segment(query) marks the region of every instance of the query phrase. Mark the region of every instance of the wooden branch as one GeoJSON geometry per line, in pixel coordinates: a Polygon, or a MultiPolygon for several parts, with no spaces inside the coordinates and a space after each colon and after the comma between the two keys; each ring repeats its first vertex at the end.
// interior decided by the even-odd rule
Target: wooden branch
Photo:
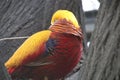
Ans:
{"type": "Polygon", "coordinates": [[[15,37],[5,38],[1,38],[0,41],[12,40],[19,39],[25,39],[29,37],[30,36],[26,36],[22,37],[15,37]]]}

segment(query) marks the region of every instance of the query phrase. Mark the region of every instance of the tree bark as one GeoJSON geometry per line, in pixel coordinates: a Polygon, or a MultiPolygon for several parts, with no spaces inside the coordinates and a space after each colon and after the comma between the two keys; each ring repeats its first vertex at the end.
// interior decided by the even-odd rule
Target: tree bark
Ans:
{"type": "Polygon", "coordinates": [[[100,8],[98,14],[96,25],[95,31],[93,33],[91,40],[91,44],[88,51],[87,52],[88,54],[87,59],[84,65],[84,69],[82,75],[81,73],[81,78],[78,80],[120,80],[120,62],[119,64],[120,58],[120,0],[101,0],[101,3],[100,8]]]}
{"type": "MultiPolygon", "coordinates": [[[[50,22],[52,14],[57,10],[60,9],[66,9],[72,11],[76,16],[79,22],[80,23],[83,30],[83,33],[85,33],[84,24],[84,16],[82,8],[81,0],[0,0],[1,4],[0,2],[0,38],[10,37],[25,36],[29,36],[34,33],[38,31],[46,29],[50,26],[50,22]]],[[[10,40],[0,41],[0,47],[1,51],[0,56],[2,57],[1,61],[4,62],[9,58],[18,47],[25,39],[20,39],[22,40],[10,40]]],[[[84,42],[84,43],[86,47],[86,42],[84,42]]],[[[3,75],[3,73],[0,73],[0,75],[3,75]]],[[[8,79],[3,79],[6,80],[8,79]]]]}

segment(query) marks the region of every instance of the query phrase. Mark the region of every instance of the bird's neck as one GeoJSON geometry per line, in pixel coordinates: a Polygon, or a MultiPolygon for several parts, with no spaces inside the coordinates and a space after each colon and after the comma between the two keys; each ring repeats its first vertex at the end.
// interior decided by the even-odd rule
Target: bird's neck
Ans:
{"type": "Polygon", "coordinates": [[[63,33],[72,34],[77,36],[82,37],[82,31],[81,33],[80,29],[78,29],[70,22],[64,19],[57,21],[52,25],[50,26],[49,30],[50,30],[54,32],[63,33]]]}

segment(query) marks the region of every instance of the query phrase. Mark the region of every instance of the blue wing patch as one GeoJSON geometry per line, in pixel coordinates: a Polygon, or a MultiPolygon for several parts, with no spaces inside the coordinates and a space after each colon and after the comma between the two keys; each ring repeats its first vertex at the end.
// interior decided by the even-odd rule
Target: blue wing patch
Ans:
{"type": "Polygon", "coordinates": [[[56,40],[52,39],[49,39],[46,43],[46,48],[45,49],[44,56],[53,55],[54,53],[53,52],[57,43],[56,44],[56,40]]]}

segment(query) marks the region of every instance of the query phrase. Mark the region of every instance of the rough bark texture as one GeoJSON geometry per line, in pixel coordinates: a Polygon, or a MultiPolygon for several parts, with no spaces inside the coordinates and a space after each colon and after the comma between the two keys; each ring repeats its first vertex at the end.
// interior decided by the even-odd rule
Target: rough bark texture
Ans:
{"type": "MultiPolygon", "coordinates": [[[[83,20],[83,12],[81,2],[81,0],[0,0],[0,38],[10,37],[19,36],[28,36],[36,32],[41,30],[46,29],[50,26],[50,20],[53,13],[55,11],[59,9],[67,9],[72,11],[76,15],[78,19],[81,24],[83,31],[85,34],[84,29],[84,24],[82,20],[83,20]]],[[[20,39],[22,40],[14,40],[0,41],[0,56],[2,57],[1,62],[4,63],[13,53],[18,47],[25,39],[20,39]]],[[[4,73],[5,72],[0,72],[0,75],[3,75],[4,73]]],[[[4,78],[0,80],[8,80],[4,78]]],[[[85,43],[86,45],[86,42],[85,43]]]]}
{"type": "Polygon", "coordinates": [[[91,43],[90,47],[88,51],[88,56],[85,64],[84,65],[84,70],[81,76],[83,76],[78,80],[120,80],[120,0],[101,0],[100,11],[99,9],[98,15],[96,27],[95,31],[94,31],[91,39],[91,43]]]}

